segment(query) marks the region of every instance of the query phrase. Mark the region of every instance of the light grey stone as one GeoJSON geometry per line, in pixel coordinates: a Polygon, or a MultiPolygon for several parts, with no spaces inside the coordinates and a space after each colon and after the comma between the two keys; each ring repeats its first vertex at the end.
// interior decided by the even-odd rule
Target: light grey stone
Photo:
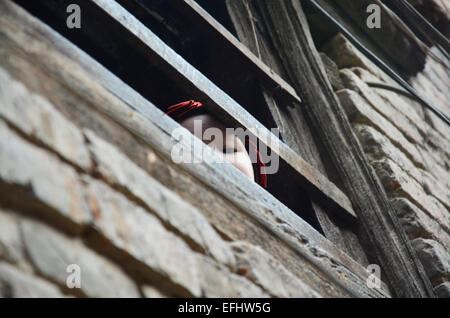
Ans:
{"type": "Polygon", "coordinates": [[[415,165],[421,168],[424,168],[424,163],[422,157],[414,145],[406,139],[402,132],[397,129],[394,125],[369,105],[365,99],[360,96],[357,92],[349,89],[345,89],[337,92],[336,93],[349,118],[353,124],[365,124],[374,127],[390,139],[394,145],[402,150],[415,165]]]}
{"type": "Polygon", "coordinates": [[[443,228],[448,233],[450,233],[450,215],[444,206],[437,200],[433,196],[427,195],[421,185],[411,177],[404,172],[396,163],[389,159],[383,159],[372,163],[382,183],[390,197],[404,197],[408,199],[430,215],[434,220],[438,221],[443,228]]]}
{"type": "Polygon", "coordinates": [[[406,232],[411,240],[419,237],[431,239],[438,241],[444,246],[450,246],[450,235],[444,231],[439,223],[439,220],[434,220],[424,212],[405,198],[393,198],[391,202],[406,232]]]}
{"type": "Polygon", "coordinates": [[[103,183],[90,178],[86,178],[87,187],[87,199],[90,203],[93,211],[95,228],[107,238],[113,246],[125,252],[146,265],[153,271],[179,285],[195,296],[199,296],[201,292],[198,276],[198,270],[194,251],[179,237],[166,229],[160,221],[153,215],[131,202],[124,196],[103,183]]]}
{"type": "Polygon", "coordinates": [[[1,207],[0,209],[0,258],[12,263],[18,263],[22,259],[24,255],[23,250],[23,246],[22,241],[20,235],[19,227],[17,219],[13,217],[10,213],[6,213],[1,207]]]}
{"type": "Polygon", "coordinates": [[[30,192],[32,198],[41,202],[62,214],[76,224],[81,226],[90,222],[90,213],[83,200],[83,189],[76,172],[73,168],[68,165],[63,163],[55,156],[29,143],[17,135],[0,120],[0,179],[7,184],[17,185],[30,192]]]}
{"type": "Polygon", "coordinates": [[[198,279],[201,285],[203,297],[214,298],[266,298],[270,296],[263,291],[263,290],[244,277],[230,272],[228,268],[206,257],[200,255],[197,259],[198,265],[200,269],[198,279]]]}
{"type": "Polygon", "coordinates": [[[291,273],[279,262],[259,247],[253,245],[246,242],[239,241],[231,243],[232,247],[237,259],[237,266],[238,270],[242,275],[262,288],[270,294],[277,297],[299,297],[304,298],[321,297],[314,289],[307,285],[291,273]]]}
{"type": "Polygon", "coordinates": [[[141,290],[145,298],[167,298],[167,296],[156,288],[152,286],[146,285],[145,285],[141,287],[141,290]]]}
{"type": "Polygon", "coordinates": [[[394,81],[364,55],[358,50],[355,47],[347,38],[340,33],[331,39],[324,45],[322,49],[337,65],[340,69],[354,67],[360,67],[366,69],[378,78],[387,83],[394,83],[394,81]]]}
{"type": "MultiPolygon", "coordinates": [[[[381,107],[386,106],[393,107],[410,120],[410,124],[414,125],[420,131],[421,135],[425,135],[432,128],[426,123],[424,119],[423,106],[411,98],[409,98],[391,90],[384,88],[377,88],[371,87],[371,91],[377,94],[382,98],[386,105],[382,105],[381,107]]],[[[365,69],[358,67],[353,67],[349,69],[365,83],[375,83],[388,85],[381,80],[365,69]]],[[[400,85],[392,83],[389,86],[399,89],[404,90],[400,85]]],[[[389,109],[384,110],[389,112],[389,109]]]]}
{"type": "Polygon", "coordinates": [[[59,298],[64,297],[57,287],[41,279],[19,271],[14,267],[6,263],[0,263],[0,298],[59,298]]]}
{"type": "Polygon", "coordinates": [[[408,118],[391,105],[378,94],[349,69],[344,69],[340,71],[341,78],[344,83],[345,87],[354,91],[361,95],[371,106],[375,110],[385,118],[408,138],[412,142],[419,144],[423,143],[423,137],[419,132],[414,123],[408,118]]]}
{"type": "Polygon", "coordinates": [[[88,151],[85,145],[83,136],[80,130],[59,112],[45,99],[41,96],[29,91],[23,84],[13,79],[4,69],[0,69],[0,98],[2,105],[0,108],[0,116],[5,119],[25,134],[38,140],[61,155],[61,156],[79,166],[86,169],[90,167],[91,163],[88,151]]]}
{"type": "Polygon", "coordinates": [[[62,286],[67,286],[67,280],[69,275],[73,274],[69,265],[74,264],[79,266],[80,273],[81,291],[86,295],[90,297],[140,297],[138,289],[132,280],[128,278],[122,270],[114,264],[92,251],[81,243],[79,240],[71,239],[43,224],[29,220],[22,220],[20,225],[24,239],[27,252],[33,264],[41,274],[62,286]]]}
{"type": "Polygon", "coordinates": [[[419,238],[412,241],[412,244],[415,249],[418,256],[422,263],[427,274],[432,281],[437,279],[447,281],[450,279],[450,255],[449,251],[445,249],[442,245],[437,242],[433,240],[419,238]]]}

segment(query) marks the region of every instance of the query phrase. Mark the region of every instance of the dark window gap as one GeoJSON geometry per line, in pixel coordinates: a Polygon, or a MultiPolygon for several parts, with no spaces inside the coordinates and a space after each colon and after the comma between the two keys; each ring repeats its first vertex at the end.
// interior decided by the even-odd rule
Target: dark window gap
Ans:
{"type": "MultiPolygon", "coordinates": [[[[118,2],[131,13],[176,52],[229,95],[248,111],[260,122],[269,129],[276,126],[274,121],[260,91],[259,82],[252,72],[243,70],[240,57],[235,53],[225,47],[222,40],[208,37],[198,28],[185,19],[182,14],[170,5],[169,1],[153,0],[118,0],[118,2]]],[[[207,6],[217,12],[221,9],[218,2],[213,4],[207,6]]],[[[225,21],[225,14],[216,13],[221,19],[225,21]]]]}
{"type": "MultiPolygon", "coordinates": [[[[94,3],[70,0],[59,0],[40,2],[31,2],[24,0],[15,1],[87,53],[147,99],[162,110],[166,110],[166,107],[182,100],[197,99],[188,88],[179,86],[159,69],[149,64],[147,50],[144,44],[135,42],[131,45],[128,41],[132,41],[133,37],[118,36],[124,32],[129,32],[107,15],[97,16],[98,12],[94,3]],[[65,10],[68,4],[79,2],[83,12],[82,29],[67,29],[65,10]],[[94,6],[88,10],[86,6],[94,6]]],[[[323,232],[312,208],[308,192],[300,185],[305,183],[299,174],[288,164],[280,158],[280,168],[278,173],[268,176],[268,191],[322,234],[323,232]]],[[[249,81],[248,86],[241,90],[245,93],[253,92],[251,98],[258,98],[258,102],[252,101],[252,107],[248,110],[255,116],[256,110],[267,109],[267,111],[259,112],[259,121],[271,127],[275,127],[271,116],[262,97],[259,85],[254,81],[249,81]]],[[[170,33],[167,41],[175,41],[170,39],[170,33]]],[[[215,57],[210,56],[212,62],[215,57]]],[[[214,65],[211,61],[210,68],[214,65]]],[[[153,31],[153,27],[148,27],[153,31]]]]}

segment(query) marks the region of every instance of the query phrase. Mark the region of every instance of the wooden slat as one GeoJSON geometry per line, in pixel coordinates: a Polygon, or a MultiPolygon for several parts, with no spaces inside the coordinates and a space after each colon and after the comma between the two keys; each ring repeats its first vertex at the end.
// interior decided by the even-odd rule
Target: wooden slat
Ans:
{"type": "MultiPolygon", "coordinates": [[[[315,138],[304,110],[299,104],[295,107],[281,107],[276,100],[266,93],[262,86],[267,104],[280,130],[286,144],[303,157],[307,162],[311,164],[327,177],[334,177],[338,175],[331,162],[320,155],[326,152],[318,146],[319,142],[315,138]]],[[[250,50],[261,52],[261,59],[278,72],[285,74],[277,53],[271,43],[267,28],[263,28],[263,19],[254,8],[250,1],[247,7],[243,2],[232,0],[227,0],[226,5],[239,38],[250,50]],[[251,14],[258,23],[256,27],[252,26],[252,22],[249,18],[248,10],[251,10],[251,14]]],[[[311,206],[316,217],[316,221],[322,230],[324,235],[361,264],[369,264],[367,257],[356,234],[358,228],[342,220],[335,219],[328,211],[312,200],[311,206]]],[[[291,195],[298,195],[293,190],[291,195]]]]}
{"type": "Polygon", "coordinates": [[[356,215],[347,196],[316,169],[310,165],[297,154],[262,125],[242,107],[187,62],[163,42],[153,33],[116,2],[103,0],[92,0],[101,10],[127,29],[130,33],[136,37],[136,41],[145,44],[150,58],[149,63],[152,63],[171,78],[175,83],[188,88],[203,102],[208,109],[226,121],[236,123],[240,126],[246,128],[276,153],[300,174],[304,186],[312,196],[318,197],[324,202],[334,207],[336,212],[347,218],[355,219],[356,215]]]}
{"type": "Polygon", "coordinates": [[[190,23],[200,28],[207,37],[221,42],[229,51],[237,52],[243,61],[242,65],[246,68],[250,69],[267,87],[269,91],[275,91],[283,97],[294,102],[301,102],[301,98],[297,94],[293,87],[283,79],[260,59],[256,56],[244,45],[238,40],[224,27],[219,23],[194,0],[168,0],[169,3],[180,11],[186,19],[190,23]]]}
{"type": "MultiPolygon", "coordinates": [[[[81,98],[94,110],[105,114],[127,129],[164,157],[170,158],[173,146],[179,142],[171,137],[171,132],[180,126],[155,106],[78,48],[49,28],[27,14],[10,1],[0,1],[0,52],[4,52],[5,47],[28,61],[33,61],[36,68],[40,68],[50,77],[81,98]]],[[[269,232],[276,236],[325,274],[333,281],[355,296],[384,297],[390,295],[384,284],[380,290],[368,288],[366,283],[369,273],[360,265],[325,238],[266,191],[247,178],[243,178],[241,172],[230,164],[216,164],[213,159],[219,159],[218,155],[197,138],[194,145],[187,145],[185,137],[181,141],[185,147],[192,149],[197,147],[206,155],[208,160],[197,163],[181,163],[180,168],[184,169],[217,192],[261,224],[269,232]]],[[[0,65],[8,65],[9,59],[0,59],[0,65]]],[[[189,132],[185,131],[186,137],[190,136],[189,132]]],[[[200,155],[192,151],[193,156],[200,155]]]]}

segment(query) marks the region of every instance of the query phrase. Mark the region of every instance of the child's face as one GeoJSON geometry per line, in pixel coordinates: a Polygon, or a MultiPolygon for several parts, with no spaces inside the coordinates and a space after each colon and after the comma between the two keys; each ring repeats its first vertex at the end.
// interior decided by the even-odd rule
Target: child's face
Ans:
{"type": "Polygon", "coordinates": [[[244,145],[239,138],[237,138],[234,134],[226,132],[226,127],[211,116],[207,114],[203,114],[201,115],[195,115],[182,120],[180,123],[183,127],[187,129],[198,138],[204,142],[251,179],[254,182],[254,175],[252,163],[244,145]],[[215,128],[220,130],[224,140],[216,140],[219,138],[209,138],[205,136],[205,130],[209,128],[215,128]],[[202,131],[195,134],[194,127],[194,121],[201,121],[202,127],[202,131]]]}

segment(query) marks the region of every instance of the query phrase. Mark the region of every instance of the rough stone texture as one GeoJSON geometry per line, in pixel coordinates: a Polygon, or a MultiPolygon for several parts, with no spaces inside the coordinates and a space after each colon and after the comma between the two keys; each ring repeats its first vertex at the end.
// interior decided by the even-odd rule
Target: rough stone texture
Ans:
{"type": "Polygon", "coordinates": [[[0,262],[0,298],[8,298],[12,297],[17,298],[59,298],[64,296],[57,287],[41,279],[19,271],[14,267],[6,263],[0,262]]]}
{"type": "Polygon", "coordinates": [[[345,69],[340,71],[341,77],[346,87],[355,91],[361,96],[380,114],[391,121],[393,125],[397,127],[405,136],[409,140],[420,145],[424,141],[418,130],[412,122],[395,108],[390,105],[371,88],[350,70],[345,69]]]}
{"type": "Polygon", "coordinates": [[[219,261],[230,266],[234,266],[234,258],[232,252],[202,214],[173,193],[162,186],[117,149],[110,144],[100,139],[92,131],[86,131],[86,135],[90,143],[90,149],[95,160],[97,169],[101,175],[111,183],[120,187],[124,187],[143,202],[163,220],[178,230],[204,249],[208,253],[219,261]]]}
{"type": "MultiPolygon", "coordinates": [[[[411,84],[416,90],[430,101],[432,105],[448,116],[450,109],[450,91],[448,84],[450,81],[450,73],[447,68],[430,56],[428,56],[425,63],[423,71],[410,80],[411,84]]],[[[448,139],[450,135],[450,127],[446,124],[429,110],[427,109],[425,113],[426,119],[431,126],[448,139]]],[[[444,61],[446,61],[446,57],[437,49],[434,46],[431,50],[435,56],[444,61]]]]}
{"type": "Polygon", "coordinates": [[[201,285],[202,293],[203,297],[223,298],[226,297],[237,298],[241,297],[248,298],[265,298],[270,296],[263,291],[263,290],[245,278],[236,274],[230,272],[228,268],[200,255],[197,259],[199,266],[202,269],[199,273],[199,281],[201,285]]]}
{"type": "Polygon", "coordinates": [[[306,297],[311,298],[320,296],[312,288],[301,281],[284,268],[278,261],[258,247],[245,242],[233,242],[231,245],[236,256],[237,260],[237,271],[272,295],[278,297],[306,297]]]}
{"type": "Polygon", "coordinates": [[[167,296],[163,293],[154,287],[152,286],[146,285],[141,287],[142,294],[143,294],[145,298],[167,298],[167,296]]]}
{"type": "Polygon", "coordinates": [[[0,117],[2,117],[16,127],[23,133],[30,137],[35,138],[47,146],[56,150],[61,156],[70,161],[83,168],[88,169],[91,164],[88,152],[85,146],[83,136],[79,130],[69,121],[65,117],[58,113],[48,101],[37,94],[31,93],[20,82],[11,80],[9,74],[0,68],[0,98],[2,101],[2,107],[0,107],[0,117]]]}
{"type": "Polygon", "coordinates": [[[19,224],[17,220],[11,213],[7,213],[0,208],[0,259],[5,260],[12,263],[18,263],[23,257],[23,246],[19,230],[19,224]]]}
{"type": "Polygon", "coordinates": [[[356,67],[360,67],[366,69],[376,76],[382,80],[387,83],[394,83],[394,81],[386,74],[382,71],[373,63],[358,50],[340,33],[327,42],[322,49],[337,65],[339,69],[349,68],[356,67]]]}
{"type": "MultiPolygon", "coordinates": [[[[357,136],[369,160],[379,177],[409,237],[413,242],[415,248],[439,297],[448,297],[449,293],[448,277],[450,244],[450,127],[414,100],[388,89],[371,87],[367,83],[387,84],[395,88],[401,87],[363,55],[347,40],[341,35],[337,35],[324,46],[324,50],[338,65],[345,89],[337,92],[340,101],[347,113],[357,136]]],[[[437,108],[448,114],[450,110],[450,91],[448,87],[450,72],[428,55],[423,71],[410,80],[411,84],[437,108]]],[[[434,47],[434,54],[440,54],[434,47]]]]}
{"type": "MultiPolygon", "coordinates": [[[[443,184],[427,171],[416,167],[397,147],[393,146],[391,142],[381,133],[369,126],[356,124],[354,126],[354,130],[362,144],[365,152],[371,162],[385,158],[388,158],[394,161],[405,172],[415,179],[423,188],[426,193],[432,195],[448,208],[450,207],[450,188],[447,188],[445,183],[443,184]]],[[[444,174],[444,179],[446,179],[446,174],[444,174]]]]}
{"type": "Polygon", "coordinates": [[[421,260],[428,275],[433,282],[437,282],[442,283],[450,280],[450,255],[441,244],[433,240],[419,238],[412,241],[412,243],[418,255],[421,260]]]}
{"type": "Polygon", "coordinates": [[[433,219],[406,198],[396,198],[391,201],[394,206],[407,233],[410,239],[421,238],[431,239],[442,242],[443,246],[450,246],[450,236],[447,232],[443,230],[439,222],[433,219]]]}
{"type": "Polygon", "coordinates": [[[70,218],[76,224],[80,225],[88,223],[90,219],[89,211],[84,203],[82,187],[76,172],[72,167],[66,165],[62,165],[57,157],[50,154],[35,146],[29,144],[10,129],[6,125],[3,121],[0,121],[0,162],[2,163],[0,169],[0,179],[8,185],[20,186],[31,194],[29,198],[17,198],[23,204],[31,204],[34,199],[42,202],[47,206],[70,218]]]}
{"type": "Polygon", "coordinates": [[[71,239],[56,231],[42,224],[33,221],[23,220],[20,225],[24,240],[27,252],[32,262],[41,274],[62,286],[66,286],[66,281],[68,277],[67,267],[72,264],[79,265],[81,272],[81,292],[89,297],[138,297],[139,293],[135,284],[114,264],[89,249],[77,240],[71,239]]]}
{"type": "Polygon", "coordinates": [[[369,124],[376,128],[386,136],[398,147],[403,150],[406,155],[417,165],[420,167],[424,167],[423,159],[415,146],[407,140],[403,134],[387,119],[381,115],[368,104],[359,94],[352,90],[348,89],[345,89],[337,92],[338,97],[347,114],[353,123],[369,124]]]}
{"type": "Polygon", "coordinates": [[[391,197],[405,197],[407,198],[419,206],[442,225],[446,231],[450,233],[450,215],[444,206],[437,200],[431,196],[427,195],[419,183],[405,173],[396,163],[389,159],[383,159],[372,163],[379,177],[388,193],[391,197]]]}
{"type": "Polygon", "coordinates": [[[422,169],[418,169],[414,164],[399,148],[395,147],[389,139],[381,132],[371,126],[356,123],[352,126],[355,132],[362,145],[365,152],[370,162],[373,162],[387,157],[396,162],[402,169],[413,177],[418,181],[421,179],[421,173],[422,169]]]}
{"type": "MultiPolygon", "coordinates": [[[[365,83],[378,95],[387,103],[386,107],[386,111],[390,111],[389,108],[394,108],[393,112],[398,111],[410,120],[409,124],[414,125],[419,131],[424,136],[431,128],[424,120],[423,106],[411,98],[406,97],[386,88],[379,88],[370,86],[369,83],[388,84],[362,67],[353,67],[349,69],[365,83]]],[[[389,86],[403,90],[399,84],[390,83],[389,86]]]]}
{"type": "Polygon", "coordinates": [[[123,195],[112,190],[104,184],[89,177],[88,181],[87,195],[94,216],[94,223],[97,229],[116,247],[127,252],[159,274],[182,286],[194,296],[199,296],[201,292],[195,254],[184,241],[172,233],[166,230],[157,218],[143,209],[127,200],[123,195]]]}

